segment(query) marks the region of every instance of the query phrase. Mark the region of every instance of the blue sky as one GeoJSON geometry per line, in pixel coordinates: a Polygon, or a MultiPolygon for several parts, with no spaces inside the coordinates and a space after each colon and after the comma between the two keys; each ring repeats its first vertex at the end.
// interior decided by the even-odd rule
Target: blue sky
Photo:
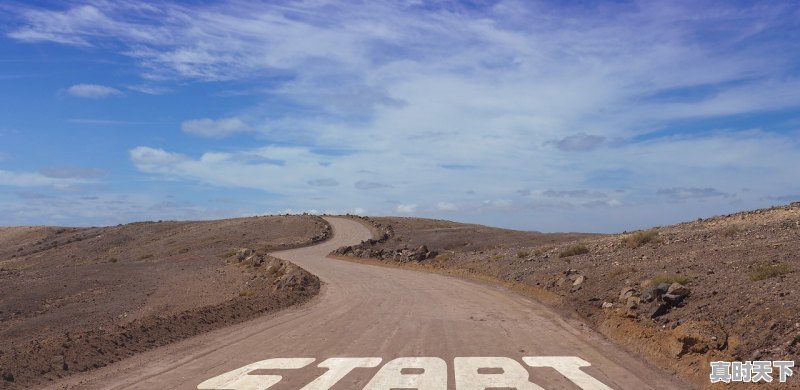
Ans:
{"type": "Polygon", "coordinates": [[[3,2],[0,14],[0,225],[106,225],[142,220],[216,218],[303,211],[435,217],[529,230],[616,232],[800,200],[800,6],[793,2],[686,1],[676,2],[391,1],[352,2],[311,0],[294,2],[115,2],[109,1],[3,2]]]}

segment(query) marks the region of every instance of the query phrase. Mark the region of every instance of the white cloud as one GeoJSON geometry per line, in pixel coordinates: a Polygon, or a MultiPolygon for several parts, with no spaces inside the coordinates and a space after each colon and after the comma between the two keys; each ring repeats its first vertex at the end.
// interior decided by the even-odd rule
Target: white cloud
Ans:
{"type": "Polygon", "coordinates": [[[107,171],[97,168],[89,168],[67,165],[63,165],[59,166],[51,166],[40,169],[39,173],[47,177],[54,178],[96,178],[105,175],[107,171]]]}
{"type": "Polygon", "coordinates": [[[168,93],[172,91],[169,87],[158,86],[145,84],[139,84],[137,85],[127,85],[126,88],[131,90],[150,95],[163,95],[168,93]]]}
{"type": "Polygon", "coordinates": [[[49,175],[41,173],[0,170],[0,186],[21,187],[48,187],[62,189],[73,187],[78,184],[89,182],[82,177],[70,177],[49,175]]]}
{"type": "Polygon", "coordinates": [[[439,211],[444,211],[449,212],[456,211],[460,208],[456,204],[448,202],[438,202],[436,205],[436,209],[439,211]]]}
{"type": "Polygon", "coordinates": [[[215,120],[207,118],[184,121],[181,125],[181,129],[186,133],[211,138],[222,138],[237,133],[253,131],[253,130],[238,117],[229,117],[215,120]]]}
{"type": "Polygon", "coordinates": [[[73,96],[85,98],[92,98],[96,99],[122,95],[122,92],[114,88],[106,86],[94,84],[77,84],[70,87],[66,90],[67,93],[73,96]]]}
{"type": "Polygon", "coordinates": [[[416,204],[400,204],[395,209],[397,213],[404,214],[412,214],[416,212],[418,205],[416,204]]]}
{"type": "Polygon", "coordinates": [[[165,166],[177,163],[185,160],[186,158],[182,155],[175,153],[171,153],[161,149],[140,146],[132,149],[129,152],[130,158],[135,164],[141,168],[165,166]]]}

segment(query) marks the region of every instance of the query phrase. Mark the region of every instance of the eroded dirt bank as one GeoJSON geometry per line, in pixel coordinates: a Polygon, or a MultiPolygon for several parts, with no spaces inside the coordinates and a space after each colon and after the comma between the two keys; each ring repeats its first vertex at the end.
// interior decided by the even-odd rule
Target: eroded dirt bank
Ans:
{"type": "Polygon", "coordinates": [[[655,365],[672,370],[700,386],[708,386],[708,362],[715,360],[800,360],[800,283],[797,277],[800,266],[800,202],[790,205],[717,217],[632,233],[590,236],[513,232],[479,226],[411,218],[368,218],[380,239],[337,250],[336,255],[377,260],[388,264],[447,273],[497,282],[536,296],[539,300],[564,309],[565,314],[575,314],[608,337],[643,356],[655,365]]]}
{"type": "Polygon", "coordinates": [[[73,228],[39,227],[0,228],[0,328],[0,388],[29,388],[80,372],[85,372],[153,348],[306,301],[320,290],[320,282],[317,278],[294,264],[267,256],[266,251],[304,246],[323,241],[331,235],[330,226],[320,218],[309,216],[279,216],[196,222],[149,222],[102,228],[73,228]]]}

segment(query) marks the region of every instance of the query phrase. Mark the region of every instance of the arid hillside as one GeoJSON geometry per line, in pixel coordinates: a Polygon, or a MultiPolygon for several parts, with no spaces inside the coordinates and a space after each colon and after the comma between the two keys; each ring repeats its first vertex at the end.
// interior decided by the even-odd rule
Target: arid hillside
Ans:
{"type": "Polygon", "coordinates": [[[14,227],[0,228],[0,379],[0,388],[25,388],[74,373],[93,369],[142,351],[306,300],[319,290],[319,280],[293,264],[269,257],[267,251],[303,246],[324,240],[330,236],[330,226],[321,218],[309,216],[275,216],[196,222],[146,222],[102,228],[14,227]]]}
{"type": "Polygon", "coordinates": [[[368,218],[382,238],[335,251],[341,256],[377,259],[385,263],[424,269],[503,283],[578,316],[611,339],[645,357],[657,366],[669,368],[700,385],[708,383],[708,362],[714,360],[800,360],[800,278],[800,202],[785,206],[745,212],[630,233],[610,235],[591,235],[524,233],[442,221],[402,218],[368,218]]]}

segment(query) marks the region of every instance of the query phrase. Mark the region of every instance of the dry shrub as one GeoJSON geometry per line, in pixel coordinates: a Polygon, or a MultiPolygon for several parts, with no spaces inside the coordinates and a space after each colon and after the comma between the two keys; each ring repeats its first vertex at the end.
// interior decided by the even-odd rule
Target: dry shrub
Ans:
{"type": "Polygon", "coordinates": [[[687,284],[690,279],[688,276],[681,274],[662,274],[664,275],[659,275],[652,278],[651,281],[653,285],[657,285],[663,283],[670,284],[674,283],[687,284]]]}
{"type": "Polygon", "coordinates": [[[561,251],[559,255],[561,258],[584,254],[589,253],[589,249],[585,245],[581,244],[578,244],[568,247],[561,251]]]}
{"type": "Polygon", "coordinates": [[[780,276],[787,274],[794,270],[787,264],[777,264],[775,265],[761,265],[753,267],[749,275],[752,281],[758,281],[780,276]]]}
{"type": "Polygon", "coordinates": [[[658,242],[658,238],[659,232],[655,230],[649,230],[647,231],[642,231],[638,232],[628,235],[622,239],[622,245],[623,245],[629,248],[637,248],[648,243],[653,242],[658,242]]]}

